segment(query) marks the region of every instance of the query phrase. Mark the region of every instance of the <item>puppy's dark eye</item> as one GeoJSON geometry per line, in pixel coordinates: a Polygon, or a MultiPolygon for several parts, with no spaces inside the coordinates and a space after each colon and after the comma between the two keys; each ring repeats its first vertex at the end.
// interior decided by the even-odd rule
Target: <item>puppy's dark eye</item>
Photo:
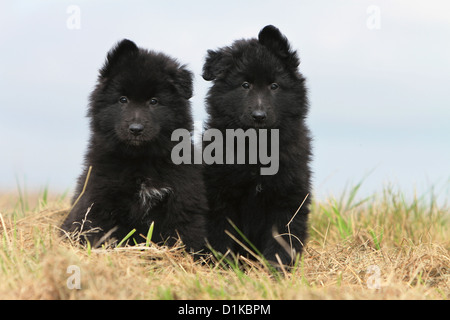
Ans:
{"type": "Polygon", "coordinates": [[[279,87],[280,86],[276,83],[272,83],[270,86],[270,89],[273,90],[277,90],[279,87]]]}
{"type": "Polygon", "coordinates": [[[153,105],[157,105],[158,104],[158,100],[156,98],[152,98],[150,101],[150,104],[153,105]]]}
{"type": "Polygon", "coordinates": [[[246,82],[245,81],[242,85],[243,88],[247,90],[250,89],[251,86],[250,83],[246,82]]]}
{"type": "Polygon", "coordinates": [[[119,98],[119,102],[122,104],[124,104],[128,103],[128,98],[124,96],[123,96],[119,98]]]}

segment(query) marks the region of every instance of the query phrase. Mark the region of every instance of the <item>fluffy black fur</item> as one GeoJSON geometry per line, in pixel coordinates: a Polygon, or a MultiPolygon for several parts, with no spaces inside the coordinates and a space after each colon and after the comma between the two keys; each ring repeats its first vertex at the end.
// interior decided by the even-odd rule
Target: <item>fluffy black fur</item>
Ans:
{"type": "Polygon", "coordinates": [[[155,222],[152,241],[173,244],[179,235],[188,248],[198,250],[203,246],[205,234],[204,221],[207,205],[200,168],[192,165],[174,165],[171,159],[171,149],[177,143],[171,141],[172,131],[181,128],[193,130],[193,124],[189,100],[192,95],[192,73],[168,56],[139,48],[131,41],[123,40],[111,49],[101,70],[95,90],[91,94],[88,115],[90,119],[91,137],[85,160],[85,168],[79,179],[73,201],[75,205],[62,225],[62,229],[69,232],[81,233],[83,241],[87,240],[94,246],[103,242],[122,239],[133,229],[137,229],[133,236],[138,243],[146,240],[139,235],[146,236],[151,223],[155,222]],[[92,169],[84,194],[82,192],[90,165],[92,169]]]}
{"type": "Polygon", "coordinates": [[[228,220],[232,221],[245,236],[268,260],[277,263],[277,253],[283,264],[288,265],[293,263],[302,250],[307,237],[307,224],[310,200],[310,171],[309,164],[311,156],[310,133],[304,121],[308,111],[307,91],[305,87],[305,78],[297,71],[300,63],[297,53],[291,49],[287,39],[275,26],[266,26],[259,34],[259,39],[241,40],[235,41],[232,45],[208,52],[203,70],[204,80],[214,81],[207,97],[207,111],[209,115],[206,129],[214,128],[222,131],[240,128],[245,129],[254,128],[279,129],[280,160],[278,174],[264,176],[260,175],[260,165],[215,165],[205,166],[204,176],[210,210],[207,219],[208,242],[215,250],[224,253],[229,249],[236,253],[246,254],[246,250],[225,233],[226,229],[249,248],[248,242],[240,237],[228,220]],[[305,199],[303,205],[296,215],[297,210],[305,199]]]}

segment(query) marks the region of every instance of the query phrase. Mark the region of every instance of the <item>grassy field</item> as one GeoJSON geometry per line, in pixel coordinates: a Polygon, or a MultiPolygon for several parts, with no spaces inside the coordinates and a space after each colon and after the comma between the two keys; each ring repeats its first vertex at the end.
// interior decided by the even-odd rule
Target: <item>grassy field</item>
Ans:
{"type": "Polygon", "coordinates": [[[407,199],[401,192],[389,187],[378,194],[361,201],[357,199],[358,185],[337,199],[333,198],[323,202],[313,201],[310,223],[310,237],[304,254],[293,270],[275,273],[263,263],[247,261],[241,257],[241,262],[225,267],[208,265],[195,261],[180,248],[171,249],[154,245],[126,246],[114,249],[86,249],[61,239],[58,232],[58,225],[70,208],[68,195],[50,195],[47,189],[35,194],[28,194],[21,189],[17,192],[0,194],[0,299],[450,299],[450,240],[448,204],[438,206],[432,194],[407,199]]]}

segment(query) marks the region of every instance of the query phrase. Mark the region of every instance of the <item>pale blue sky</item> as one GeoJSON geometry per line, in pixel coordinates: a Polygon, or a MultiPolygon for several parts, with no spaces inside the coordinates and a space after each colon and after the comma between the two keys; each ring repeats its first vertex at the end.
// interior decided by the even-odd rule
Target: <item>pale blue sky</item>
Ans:
{"type": "Polygon", "coordinates": [[[346,184],[356,183],[371,171],[364,184],[361,196],[382,190],[389,182],[412,195],[415,189],[421,195],[434,184],[442,200],[449,196],[450,152],[450,2],[444,0],[418,1],[336,0],[322,1],[203,1],[31,1],[3,0],[0,5],[0,90],[2,99],[0,115],[0,190],[16,189],[16,176],[31,190],[49,186],[55,192],[72,188],[80,171],[89,133],[88,122],[85,116],[88,96],[96,81],[97,72],[111,46],[121,38],[129,38],[142,47],[163,51],[186,63],[195,74],[195,95],[192,100],[195,118],[198,122],[205,118],[204,98],[210,84],[202,79],[201,72],[206,50],[230,44],[234,39],[256,37],[260,29],[268,24],[275,24],[289,39],[293,47],[299,50],[302,72],[306,78],[310,93],[311,111],[308,121],[314,136],[314,190],[316,196],[340,195],[346,184]],[[80,29],[70,30],[67,26],[69,5],[77,5],[80,10],[80,29]],[[373,5],[380,9],[380,29],[369,30],[366,22],[373,16],[366,10],[373,5]]]}

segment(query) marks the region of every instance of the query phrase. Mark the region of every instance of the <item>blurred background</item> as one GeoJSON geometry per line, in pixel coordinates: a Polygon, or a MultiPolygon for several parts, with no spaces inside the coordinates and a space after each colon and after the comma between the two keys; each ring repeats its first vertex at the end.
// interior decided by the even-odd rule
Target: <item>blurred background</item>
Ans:
{"type": "Polygon", "coordinates": [[[450,2],[443,0],[418,1],[404,0],[286,1],[247,0],[209,1],[204,0],[182,1],[63,1],[1,0],[0,8],[0,191],[16,190],[19,185],[30,190],[48,189],[52,192],[71,191],[80,172],[89,134],[88,121],[85,117],[89,95],[95,84],[98,70],[103,64],[107,51],[120,39],[129,38],[142,47],[166,52],[189,66],[195,75],[195,96],[191,99],[195,120],[200,124],[205,118],[204,99],[210,84],[202,79],[201,72],[206,51],[229,44],[236,39],[256,37],[261,28],[268,24],[276,25],[289,39],[293,48],[298,49],[301,60],[300,70],[307,79],[311,109],[308,122],[314,137],[314,196],[322,200],[331,195],[340,196],[345,188],[364,180],[359,195],[365,197],[391,186],[410,196],[428,194],[432,188],[440,201],[447,201],[449,195],[450,169],[450,2]]]}

